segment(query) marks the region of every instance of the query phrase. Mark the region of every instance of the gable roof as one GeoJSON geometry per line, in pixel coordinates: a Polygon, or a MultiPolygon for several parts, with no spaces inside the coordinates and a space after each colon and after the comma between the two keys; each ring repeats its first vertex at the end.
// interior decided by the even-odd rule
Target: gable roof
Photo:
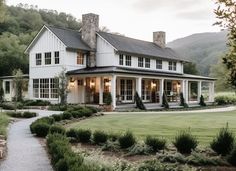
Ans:
{"type": "Polygon", "coordinates": [[[91,51],[91,49],[82,39],[81,33],[77,31],[69,29],[55,27],[53,26],[46,26],[67,46],[67,48],[73,49],[77,49],[91,51]]]}
{"type": "Polygon", "coordinates": [[[155,57],[174,60],[183,61],[187,61],[185,60],[180,58],[178,54],[170,48],[166,47],[167,48],[162,48],[154,43],[152,42],[145,41],[131,38],[119,35],[103,32],[96,33],[112,45],[118,52],[118,53],[122,53],[139,56],[155,57]]]}
{"type": "Polygon", "coordinates": [[[63,28],[59,28],[57,27],[44,25],[40,30],[36,36],[34,38],[26,49],[25,52],[29,51],[29,50],[34,44],[38,39],[39,37],[44,31],[46,29],[50,30],[56,36],[67,48],[68,49],[80,50],[91,51],[91,49],[82,39],[81,33],[77,31],[69,29],[63,28]]]}

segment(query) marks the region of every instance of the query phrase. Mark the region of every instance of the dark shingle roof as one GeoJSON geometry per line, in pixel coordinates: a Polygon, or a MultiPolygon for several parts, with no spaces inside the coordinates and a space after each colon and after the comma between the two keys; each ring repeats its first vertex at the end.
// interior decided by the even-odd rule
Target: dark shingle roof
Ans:
{"type": "Polygon", "coordinates": [[[49,29],[64,43],[67,47],[67,48],[74,49],[78,49],[82,50],[91,51],[91,49],[84,41],[83,43],[82,37],[80,32],[73,30],[63,28],[59,28],[51,26],[45,26],[49,29]]]}
{"type": "Polygon", "coordinates": [[[139,55],[143,56],[160,57],[158,58],[172,59],[176,60],[185,61],[184,59],[181,59],[177,53],[171,49],[167,47],[166,48],[162,48],[154,43],[152,42],[151,42],[140,40],[135,39],[109,33],[103,32],[98,32],[98,34],[111,44],[113,47],[117,49],[119,53],[125,53],[139,56],[139,55]]]}
{"type": "Polygon", "coordinates": [[[135,75],[135,76],[140,75],[157,76],[157,77],[159,76],[171,78],[176,78],[187,79],[185,78],[192,79],[205,80],[209,80],[213,81],[217,79],[203,76],[186,74],[169,72],[165,72],[154,70],[138,69],[134,68],[122,67],[110,66],[106,66],[108,67],[96,67],[88,68],[73,70],[67,72],[68,75],[82,75],[93,74],[91,75],[98,74],[114,74],[112,73],[135,75]]]}

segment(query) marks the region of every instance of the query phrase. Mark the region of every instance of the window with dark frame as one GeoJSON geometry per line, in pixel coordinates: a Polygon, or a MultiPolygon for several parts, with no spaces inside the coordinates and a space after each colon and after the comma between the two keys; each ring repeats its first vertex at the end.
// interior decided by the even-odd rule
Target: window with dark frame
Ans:
{"type": "Polygon", "coordinates": [[[45,55],[45,65],[50,65],[51,63],[51,52],[46,52],[45,55]]]}
{"type": "Polygon", "coordinates": [[[59,51],[55,51],[54,54],[55,64],[59,64],[60,62],[59,51]]]}
{"type": "Polygon", "coordinates": [[[162,69],[162,60],[156,60],[156,69],[162,69]]]}
{"type": "Polygon", "coordinates": [[[169,64],[168,69],[174,71],[176,71],[176,62],[169,61],[169,64]]]}
{"type": "Polygon", "coordinates": [[[131,56],[127,55],[126,56],[126,62],[125,60],[126,66],[131,66],[132,64],[131,60],[131,56]]]}
{"type": "Polygon", "coordinates": [[[42,63],[42,54],[40,53],[36,53],[36,58],[35,59],[36,61],[36,65],[41,65],[42,63]]]}
{"type": "Polygon", "coordinates": [[[143,67],[144,66],[143,63],[144,60],[143,57],[138,57],[138,67],[143,67]]]}
{"type": "Polygon", "coordinates": [[[119,65],[124,65],[124,56],[125,55],[121,54],[119,56],[119,65]]]}
{"type": "Polygon", "coordinates": [[[84,54],[81,52],[77,52],[77,64],[80,65],[84,65],[84,54]]]}
{"type": "Polygon", "coordinates": [[[150,58],[145,58],[145,68],[150,68],[150,58]]]}
{"type": "Polygon", "coordinates": [[[6,81],[5,84],[5,94],[10,94],[10,81],[6,81]]]}

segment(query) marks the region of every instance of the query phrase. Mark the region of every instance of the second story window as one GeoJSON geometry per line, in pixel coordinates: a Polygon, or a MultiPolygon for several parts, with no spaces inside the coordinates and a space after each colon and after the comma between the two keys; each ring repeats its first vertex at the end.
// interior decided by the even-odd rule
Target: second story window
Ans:
{"type": "Polygon", "coordinates": [[[125,62],[126,66],[131,66],[132,65],[131,60],[131,56],[126,55],[126,61],[125,62]]]}
{"type": "Polygon", "coordinates": [[[150,58],[145,58],[145,68],[150,68],[150,58]]]}
{"type": "Polygon", "coordinates": [[[54,52],[54,54],[55,64],[59,64],[60,62],[59,51],[58,51],[54,52]]]}
{"type": "Polygon", "coordinates": [[[84,65],[84,54],[81,52],[77,52],[77,64],[80,65],[84,65]]]}
{"type": "Polygon", "coordinates": [[[42,63],[42,57],[41,53],[36,53],[36,59],[35,57],[36,63],[36,65],[41,65],[42,63]]]}
{"type": "Polygon", "coordinates": [[[138,57],[138,67],[143,67],[143,61],[144,61],[142,57],[138,57]]]}
{"type": "Polygon", "coordinates": [[[120,54],[119,57],[119,65],[124,65],[124,58],[123,54],[120,54]]]}
{"type": "Polygon", "coordinates": [[[46,54],[45,52],[45,65],[50,65],[51,63],[51,52],[47,52],[46,54]]]}
{"type": "Polygon", "coordinates": [[[168,69],[174,71],[176,71],[176,62],[171,62],[170,60],[169,64],[168,69]]]}
{"type": "Polygon", "coordinates": [[[156,69],[162,69],[162,60],[156,60],[156,69]]]}

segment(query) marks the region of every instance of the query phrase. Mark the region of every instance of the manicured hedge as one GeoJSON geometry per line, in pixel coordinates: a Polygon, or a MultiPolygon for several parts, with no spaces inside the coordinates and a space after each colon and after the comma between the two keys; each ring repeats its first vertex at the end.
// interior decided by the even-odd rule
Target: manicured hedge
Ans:
{"type": "Polygon", "coordinates": [[[18,112],[12,111],[10,112],[6,112],[7,115],[11,117],[20,118],[30,118],[35,117],[38,115],[34,112],[30,112],[28,111],[22,112],[18,112]]]}
{"type": "Polygon", "coordinates": [[[235,95],[233,96],[234,95],[229,96],[223,95],[221,96],[216,96],[215,98],[215,102],[219,105],[236,104],[236,96],[235,95]]]}

